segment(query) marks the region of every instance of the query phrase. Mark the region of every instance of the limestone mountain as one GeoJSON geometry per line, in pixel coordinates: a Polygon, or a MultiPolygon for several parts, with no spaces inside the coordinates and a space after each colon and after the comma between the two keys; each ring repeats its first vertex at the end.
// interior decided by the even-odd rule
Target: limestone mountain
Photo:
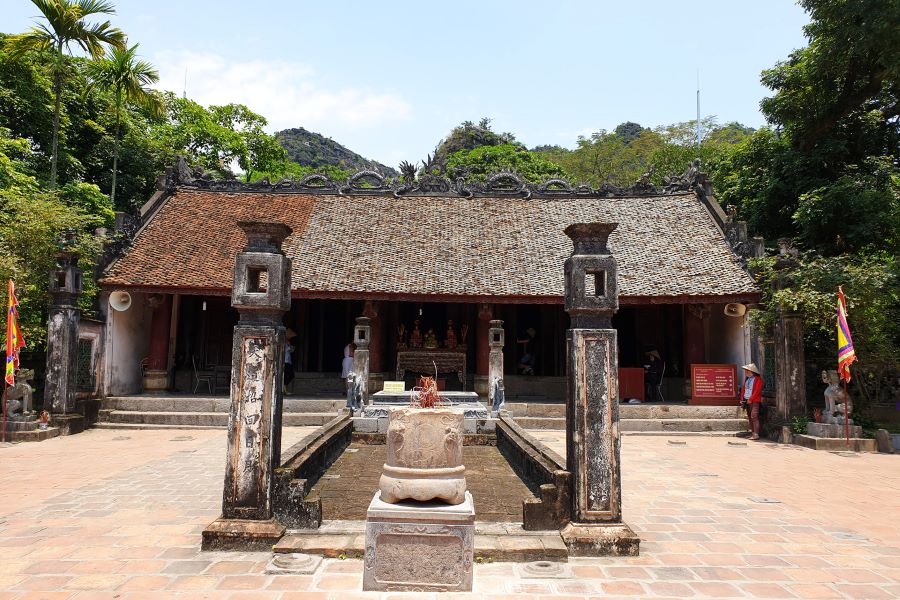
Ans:
{"type": "Polygon", "coordinates": [[[372,169],[386,176],[399,176],[398,172],[394,169],[375,161],[369,160],[354,152],[337,142],[318,133],[299,127],[280,131],[275,134],[277,140],[286,150],[290,161],[305,166],[316,168],[327,166],[333,166],[344,170],[355,171],[372,169]]]}

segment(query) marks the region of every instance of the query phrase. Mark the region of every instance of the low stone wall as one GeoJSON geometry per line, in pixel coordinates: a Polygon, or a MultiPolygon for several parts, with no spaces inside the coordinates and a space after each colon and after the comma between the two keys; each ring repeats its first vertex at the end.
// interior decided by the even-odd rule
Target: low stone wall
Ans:
{"type": "Polygon", "coordinates": [[[288,528],[318,528],[322,520],[321,498],[308,496],[309,492],[318,480],[350,444],[353,426],[349,412],[338,416],[282,453],[281,466],[275,470],[273,506],[276,519],[288,528]]]}
{"type": "Polygon", "coordinates": [[[523,502],[523,530],[544,530],[559,529],[565,526],[571,519],[570,489],[571,485],[571,474],[566,470],[565,461],[556,453],[537,440],[520,427],[508,415],[501,415],[496,425],[496,433],[497,447],[522,480],[535,491],[539,499],[528,499],[523,502]]]}

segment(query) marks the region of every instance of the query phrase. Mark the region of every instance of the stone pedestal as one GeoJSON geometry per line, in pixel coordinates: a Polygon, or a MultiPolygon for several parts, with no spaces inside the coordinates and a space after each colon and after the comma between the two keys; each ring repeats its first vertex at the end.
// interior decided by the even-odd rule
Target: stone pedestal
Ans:
{"type": "Polygon", "coordinates": [[[149,369],[145,371],[143,378],[143,388],[146,393],[162,393],[168,390],[168,372],[165,370],[153,370],[149,369]]]}
{"type": "Polygon", "coordinates": [[[373,499],[367,512],[363,587],[364,591],[472,591],[475,510],[471,494],[467,491],[462,504],[450,505],[436,502],[390,503],[382,501],[378,491],[373,499]]]}
{"type": "Polygon", "coordinates": [[[572,328],[567,331],[567,469],[572,475],[572,521],[561,534],[572,556],[638,555],[639,539],[621,520],[620,442],[618,403],[617,331],[611,327],[611,318],[618,308],[616,262],[607,248],[607,239],[617,225],[613,223],[572,224],[564,231],[574,242],[574,254],[565,262],[565,307],[571,318],[572,328]]]}
{"type": "Polygon", "coordinates": [[[291,231],[286,225],[274,223],[239,222],[248,239],[248,246],[236,256],[231,305],[239,311],[240,319],[234,330],[232,350],[231,401],[222,512],[222,516],[203,531],[202,549],[257,549],[269,546],[281,536],[285,528],[273,520],[274,469],[279,466],[283,391],[284,350],[286,343],[286,329],[281,323],[282,316],[290,307],[290,261],[281,251],[281,244],[291,231]]]}
{"type": "Polygon", "coordinates": [[[832,423],[807,423],[807,435],[825,438],[845,438],[849,432],[849,438],[862,438],[862,427],[853,425],[851,420],[848,428],[844,424],[832,423]]]}

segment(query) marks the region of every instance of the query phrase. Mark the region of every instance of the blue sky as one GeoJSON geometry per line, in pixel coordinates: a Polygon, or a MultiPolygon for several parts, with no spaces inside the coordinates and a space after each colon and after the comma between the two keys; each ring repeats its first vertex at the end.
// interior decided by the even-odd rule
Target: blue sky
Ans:
{"type": "MultiPolygon", "coordinates": [[[[304,1],[119,0],[113,20],[160,70],[163,88],[182,92],[186,69],[188,96],[204,104],[244,103],[269,119],[271,131],[300,125],[334,139],[365,156],[395,166],[400,160],[421,160],[453,126],[467,119],[493,118],[495,130],[512,132],[527,145],[556,144],[572,147],[577,137],[630,120],[651,127],[695,118],[696,76],[700,69],[701,113],[756,127],[765,123],[757,106],[768,91],[759,84],[759,73],[806,43],[801,28],[808,20],[802,9],[789,0],[717,1],[490,1],[304,1]]],[[[23,32],[38,12],[28,0],[1,0],[0,31],[23,32]]]]}

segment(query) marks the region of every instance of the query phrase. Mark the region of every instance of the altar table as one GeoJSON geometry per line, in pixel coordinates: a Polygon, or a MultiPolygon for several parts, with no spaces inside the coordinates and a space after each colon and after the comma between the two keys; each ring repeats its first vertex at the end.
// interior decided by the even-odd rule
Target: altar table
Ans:
{"type": "Polygon", "coordinates": [[[466,352],[459,352],[443,349],[417,349],[413,350],[402,350],[397,353],[396,380],[403,380],[407,370],[434,376],[436,368],[438,374],[443,373],[456,373],[465,390],[466,376],[466,352]]]}

